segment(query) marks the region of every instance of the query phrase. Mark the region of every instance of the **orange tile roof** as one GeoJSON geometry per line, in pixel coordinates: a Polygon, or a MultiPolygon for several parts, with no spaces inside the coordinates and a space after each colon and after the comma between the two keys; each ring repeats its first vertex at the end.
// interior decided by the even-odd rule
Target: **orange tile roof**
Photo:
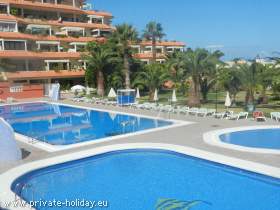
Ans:
{"type": "Polygon", "coordinates": [[[76,59],[80,58],[81,54],[78,52],[70,52],[72,53],[66,52],[40,52],[22,51],[7,50],[5,51],[0,51],[0,58],[4,58],[23,59],[76,59]]]}
{"type": "MultiPolygon", "coordinates": [[[[152,53],[137,53],[139,54],[135,54],[134,57],[134,58],[141,59],[152,59],[153,57],[152,53]]],[[[165,59],[166,57],[166,55],[162,54],[157,54],[157,59],[165,59]]]]}
{"type": "Polygon", "coordinates": [[[104,24],[88,23],[74,22],[70,22],[66,21],[60,22],[56,20],[50,20],[44,21],[37,19],[33,19],[16,17],[16,20],[21,23],[28,24],[35,24],[50,25],[64,27],[68,26],[71,27],[78,27],[94,29],[96,28],[99,29],[114,29],[114,27],[104,24]]]}
{"type": "Polygon", "coordinates": [[[94,29],[110,29],[114,30],[115,28],[115,27],[108,25],[104,24],[88,23],[74,22],[70,22],[66,21],[60,22],[56,20],[49,20],[43,21],[38,19],[34,19],[17,17],[10,15],[0,14],[0,19],[5,20],[13,20],[17,21],[21,23],[28,24],[33,24],[50,25],[64,27],[68,26],[71,27],[78,27],[94,29]]]}
{"type": "Polygon", "coordinates": [[[8,80],[23,79],[39,79],[46,78],[44,79],[51,78],[72,78],[83,77],[84,75],[84,70],[76,71],[60,70],[62,71],[26,71],[10,72],[6,72],[5,74],[8,80]]]}
{"type": "Polygon", "coordinates": [[[99,11],[89,10],[84,10],[85,13],[89,15],[94,15],[107,17],[112,18],[113,17],[111,13],[103,11],[99,11]]]}
{"type": "Polygon", "coordinates": [[[39,10],[54,11],[67,12],[83,14],[90,14],[112,18],[112,14],[108,12],[98,11],[93,11],[83,10],[77,7],[75,7],[68,5],[59,4],[43,3],[31,1],[19,0],[1,0],[1,2],[4,2],[9,3],[12,5],[18,5],[22,8],[36,9],[39,10]]]}
{"type": "Polygon", "coordinates": [[[16,17],[11,15],[4,14],[0,14],[0,20],[12,20],[16,21],[16,17]]]}
{"type": "MultiPolygon", "coordinates": [[[[164,46],[169,47],[167,46],[174,47],[172,46],[177,47],[182,47],[186,46],[186,44],[182,42],[174,41],[160,41],[155,43],[157,44],[155,45],[160,46],[164,46]]],[[[140,45],[147,46],[151,46],[152,44],[152,42],[150,41],[144,41],[140,43],[140,45]]]]}
{"type": "Polygon", "coordinates": [[[77,37],[79,38],[71,37],[66,37],[48,36],[43,36],[27,34],[15,32],[0,32],[0,38],[9,39],[18,39],[22,40],[47,41],[55,41],[74,42],[86,42],[95,41],[104,42],[105,40],[104,38],[86,37],[77,37]]]}

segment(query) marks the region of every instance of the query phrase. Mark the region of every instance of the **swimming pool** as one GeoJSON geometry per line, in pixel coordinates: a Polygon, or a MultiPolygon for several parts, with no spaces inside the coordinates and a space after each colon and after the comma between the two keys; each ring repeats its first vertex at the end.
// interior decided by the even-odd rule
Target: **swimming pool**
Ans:
{"type": "Polygon", "coordinates": [[[43,102],[39,102],[35,103],[29,103],[0,106],[0,117],[2,117],[12,126],[16,133],[21,135],[18,137],[28,137],[24,140],[37,145],[40,143],[47,143],[48,145],[39,144],[41,147],[51,151],[56,149],[68,148],[72,145],[81,144],[91,142],[98,142],[113,139],[117,137],[164,128],[171,127],[179,124],[176,122],[150,118],[143,116],[119,113],[73,106],[60,104],[54,104],[43,102]]]}
{"type": "Polygon", "coordinates": [[[280,126],[254,126],[252,127],[242,127],[226,129],[210,132],[204,135],[204,140],[209,143],[224,147],[243,151],[254,152],[267,153],[280,154],[280,126]]]}
{"type": "Polygon", "coordinates": [[[258,148],[275,149],[280,149],[280,129],[261,129],[253,130],[239,131],[221,135],[220,137],[221,141],[225,142],[226,143],[237,145],[248,147],[258,148]]]}
{"type": "MultiPolygon", "coordinates": [[[[201,210],[230,210],[251,209],[258,210],[271,209],[275,210],[279,209],[280,197],[280,180],[276,178],[266,176],[231,167],[205,160],[166,150],[156,149],[127,149],[112,152],[108,152],[85,158],[59,164],[31,171],[13,181],[11,189],[26,201],[51,200],[55,199],[58,201],[81,199],[92,200],[100,200],[108,202],[108,206],[106,209],[114,210],[149,209],[165,209],[159,207],[164,207],[174,205],[193,205],[188,209],[201,210]]],[[[38,162],[37,167],[42,164],[38,162]]],[[[44,209],[37,206],[37,209],[44,209]]],[[[165,144],[164,148],[169,148],[165,144]]],[[[17,169],[23,173],[22,169],[17,169]]]]}

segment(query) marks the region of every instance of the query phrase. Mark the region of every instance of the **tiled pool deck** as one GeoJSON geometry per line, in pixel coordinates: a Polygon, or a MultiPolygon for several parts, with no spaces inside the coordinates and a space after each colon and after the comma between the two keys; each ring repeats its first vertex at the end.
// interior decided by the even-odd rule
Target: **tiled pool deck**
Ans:
{"type": "MultiPolygon", "coordinates": [[[[13,167],[26,163],[51,157],[67,154],[92,148],[114,144],[135,143],[158,143],[173,144],[181,146],[185,146],[194,148],[232,157],[268,165],[280,168],[280,155],[251,153],[238,151],[209,145],[203,141],[203,134],[212,130],[244,126],[267,125],[280,125],[280,124],[269,119],[265,122],[256,122],[249,119],[236,121],[216,119],[209,117],[200,117],[171,114],[172,119],[196,122],[193,124],[187,125],[166,130],[158,131],[146,134],[123,138],[112,141],[100,143],[93,145],[57,152],[49,153],[26,144],[18,142],[21,148],[25,150],[26,156],[23,160],[13,165],[0,165],[0,173],[2,173],[13,167]]],[[[72,102],[68,100],[64,100],[60,103],[84,106],[124,112],[138,114],[144,114],[149,116],[156,117],[157,113],[152,111],[138,110],[126,108],[93,104],[72,102]]],[[[160,116],[168,118],[168,114],[165,113],[160,116]]]]}

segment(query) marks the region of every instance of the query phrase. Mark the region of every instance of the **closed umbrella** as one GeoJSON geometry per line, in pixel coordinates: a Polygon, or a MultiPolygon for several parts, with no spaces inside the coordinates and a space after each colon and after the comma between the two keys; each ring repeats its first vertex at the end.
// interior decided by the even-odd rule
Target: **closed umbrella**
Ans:
{"type": "Polygon", "coordinates": [[[172,97],[171,101],[175,103],[177,102],[176,91],[174,88],[172,95],[172,97]]]}
{"type": "Polygon", "coordinates": [[[140,93],[139,88],[137,88],[136,97],[138,99],[140,99],[140,93]]]}
{"type": "Polygon", "coordinates": [[[112,88],[111,88],[108,95],[108,98],[116,98],[117,96],[115,90],[112,88]]]}
{"type": "Polygon", "coordinates": [[[81,85],[76,85],[72,87],[71,90],[73,92],[82,92],[87,89],[85,88],[87,87],[85,87],[81,85]]]}
{"type": "Polygon", "coordinates": [[[225,105],[227,108],[231,106],[231,100],[229,92],[227,92],[227,95],[225,101],[225,105]]]}
{"type": "Polygon", "coordinates": [[[158,91],[159,90],[155,89],[154,96],[153,100],[156,101],[158,101],[158,91]]]}

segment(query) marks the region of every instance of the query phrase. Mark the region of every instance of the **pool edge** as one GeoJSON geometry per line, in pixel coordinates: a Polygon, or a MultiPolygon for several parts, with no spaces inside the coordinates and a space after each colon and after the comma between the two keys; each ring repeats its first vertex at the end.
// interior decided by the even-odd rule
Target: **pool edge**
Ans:
{"type": "MultiPolygon", "coordinates": [[[[19,177],[25,174],[34,170],[46,167],[53,165],[71,161],[84,158],[118,150],[137,149],[160,149],[167,150],[187,155],[230,166],[234,167],[275,178],[280,178],[280,169],[276,167],[266,165],[250,161],[240,159],[218,154],[189,147],[175,145],[171,144],[143,143],[131,143],[129,144],[119,144],[100,147],[77,152],[50,158],[29,163],[22,165],[12,169],[5,173],[0,175],[0,187],[1,185],[3,190],[0,194],[0,203],[14,201],[15,195],[10,189],[13,182],[19,177]]],[[[12,209],[20,209],[18,208],[9,208],[12,209]]],[[[31,209],[29,208],[22,208],[25,209],[31,209]]]]}
{"type": "Polygon", "coordinates": [[[253,130],[269,129],[273,129],[277,128],[280,129],[280,126],[276,125],[262,125],[258,126],[249,126],[237,127],[222,129],[207,132],[203,134],[203,138],[204,142],[210,145],[218,147],[237,151],[253,153],[260,154],[269,154],[280,155],[280,150],[272,149],[251,148],[250,147],[242,146],[226,143],[222,141],[221,140],[219,136],[228,133],[236,132],[240,131],[253,130]]]}
{"type": "Polygon", "coordinates": [[[97,111],[104,112],[119,114],[145,118],[153,120],[160,120],[172,122],[173,124],[156,128],[153,128],[135,132],[133,133],[129,133],[116,136],[112,136],[98,139],[99,140],[91,140],[79,143],[68,145],[52,145],[38,140],[30,141],[30,137],[20,134],[15,132],[16,140],[36,148],[43,150],[47,152],[57,152],[67,150],[80,148],[84,146],[88,146],[95,145],[100,143],[109,142],[125,138],[147,134],[159,131],[167,130],[168,129],[180,127],[188,125],[195,124],[195,122],[178,120],[174,119],[167,119],[160,117],[150,116],[143,114],[128,113],[124,111],[117,111],[91,107],[71,104],[59,102],[55,102],[44,100],[37,100],[39,101],[25,102],[19,102],[11,104],[4,104],[0,106],[13,105],[27,104],[34,103],[44,103],[58,105],[66,106],[70,107],[97,111]]]}

